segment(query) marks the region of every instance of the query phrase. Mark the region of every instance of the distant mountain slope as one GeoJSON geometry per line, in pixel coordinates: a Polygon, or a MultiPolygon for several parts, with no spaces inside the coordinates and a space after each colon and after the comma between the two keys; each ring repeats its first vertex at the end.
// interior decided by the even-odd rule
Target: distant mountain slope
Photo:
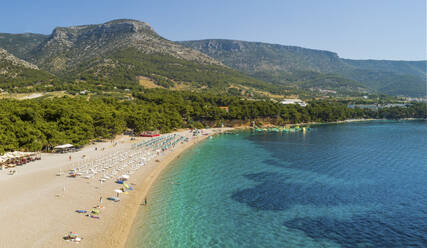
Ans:
{"type": "Polygon", "coordinates": [[[46,39],[48,38],[48,35],[29,33],[20,34],[16,34],[0,33],[0,47],[6,50],[15,56],[22,59],[26,59],[27,54],[40,44],[46,39]]]}
{"type": "MultiPolygon", "coordinates": [[[[4,49],[0,48],[0,60],[6,64],[6,63],[10,65],[10,66],[14,66],[21,67],[27,69],[39,70],[39,68],[35,65],[23,60],[16,57],[4,49]]],[[[3,67],[4,70],[8,68],[3,67]]]]}
{"type": "Polygon", "coordinates": [[[54,79],[54,76],[44,71],[40,70],[37,66],[20,59],[7,52],[6,50],[0,48],[0,88],[5,89],[11,89],[18,86],[26,86],[33,85],[39,83],[47,83],[54,79]]]}
{"type": "Polygon", "coordinates": [[[418,77],[423,78],[426,76],[426,61],[403,61],[381,60],[362,60],[340,59],[348,64],[358,68],[359,69],[379,71],[390,72],[403,75],[409,75],[418,77]]]}
{"type": "Polygon", "coordinates": [[[263,80],[269,81],[279,84],[301,86],[307,85],[304,78],[306,74],[310,75],[310,85],[316,86],[316,81],[320,82],[318,87],[323,87],[322,79],[325,74],[335,74],[336,87],[328,86],[334,88],[345,85],[350,88],[354,88],[348,79],[354,80],[359,85],[353,85],[357,88],[361,86],[384,93],[398,95],[421,96],[425,94],[426,61],[397,61],[375,60],[352,60],[339,58],[336,53],[291,46],[287,46],[272,44],[231,40],[212,40],[184,41],[179,43],[200,51],[218,60],[231,67],[263,80]],[[318,73],[319,79],[312,78],[312,72],[318,73]]]}
{"type": "Polygon", "coordinates": [[[251,42],[232,40],[200,40],[198,41],[185,41],[180,43],[186,46],[200,51],[212,57],[217,59],[234,68],[248,72],[263,70],[269,70],[274,71],[278,70],[285,71],[302,71],[306,70],[320,72],[333,72],[348,67],[348,65],[342,62],[336,53],[290,46],[286,46],[257,42],[251,42]]]}
{"type": "MultiPolygon", "coordinates": [[[[196,50],[168,40],[159,35],[146,23],[135,20],[121,19],[100,24],[55,28],[51,35],[42,40],[34,47],[23,54],[27,60],[52,73],[59,77],[65,82],[79,84],[83,82],[110,89],[115,87],[130,88],[138,83],[137,78],[141,76],[147,77],[157,84],[166,87],[171,87],[183,83],[192,88],[221,88],[227,90],[230,86],[241,85],[277,92],[281,89],[275,85],[256,79],[223,65],[222,63],[196,50]]],[[[18,48],[10,47],[9,49],[13,50],[18,48]]]]}

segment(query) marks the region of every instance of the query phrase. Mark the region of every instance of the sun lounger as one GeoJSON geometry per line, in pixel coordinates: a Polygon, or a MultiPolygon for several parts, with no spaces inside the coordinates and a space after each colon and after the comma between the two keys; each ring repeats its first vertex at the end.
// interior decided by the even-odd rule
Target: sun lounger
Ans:
{"type": "Polygon", "coordinates": [[[115,202],[119,202],[120,200],[120,198],[116,197],[108,197],[107,199],[115,202]]]}

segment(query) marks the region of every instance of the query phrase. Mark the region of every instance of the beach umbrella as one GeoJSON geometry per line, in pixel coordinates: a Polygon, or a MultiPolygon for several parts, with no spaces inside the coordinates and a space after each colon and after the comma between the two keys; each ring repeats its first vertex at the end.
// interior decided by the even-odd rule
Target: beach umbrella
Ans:
{"type": "Polygon", "coordinates": [[[121,192],[122,194],[123,192],[123,191],[119,189],[116,189],[113,191],[117,193],[117,198],[121,192]]]}
{"type": "Polygon", "coordinates": [[[125,181],[129,179],[130,177],[131,176],[124,174],[126,175],[123,175],[119,178],[123,181],[125,181]]]}

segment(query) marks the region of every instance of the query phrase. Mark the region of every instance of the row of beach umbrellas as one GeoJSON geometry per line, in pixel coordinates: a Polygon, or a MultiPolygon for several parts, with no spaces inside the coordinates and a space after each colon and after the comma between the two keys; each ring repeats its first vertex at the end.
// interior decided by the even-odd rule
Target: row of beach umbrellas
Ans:
{"type": "Polygon", "coordinates": [[[132,174],[162,152],[174,147],[178,143],[184,141],[186,137],[176,134],[166,135],[152,138],[146,141],[135,144],[132,146],[133,150],[122,152],[118,151],[105,156],[90,160],[85,160],[77,162],[77,165],[70,171],[69,175],[76,176],[80,176],[87,179],[95,178],[102,183],[112,178],[117,178],[120,174],[124,173],[128,175],[132,174]]]}

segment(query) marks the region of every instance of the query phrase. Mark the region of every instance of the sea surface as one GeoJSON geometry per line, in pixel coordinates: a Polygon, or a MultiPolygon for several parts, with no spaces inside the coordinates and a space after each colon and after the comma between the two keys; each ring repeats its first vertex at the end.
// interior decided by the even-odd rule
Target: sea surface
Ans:
{"type": "Polygon", "coordinates": [[[308,133],[270,134],[257,134],[249,132],[239,132],[235,135],[220,135],[205,141],[185,153],[166,170],[154,185],[148,198],[148,205],[140,209],[128,246],[135,247],[294,247],[427,247],[427,121],[375,121],[344,124],[314,126],[308,133]]]}

